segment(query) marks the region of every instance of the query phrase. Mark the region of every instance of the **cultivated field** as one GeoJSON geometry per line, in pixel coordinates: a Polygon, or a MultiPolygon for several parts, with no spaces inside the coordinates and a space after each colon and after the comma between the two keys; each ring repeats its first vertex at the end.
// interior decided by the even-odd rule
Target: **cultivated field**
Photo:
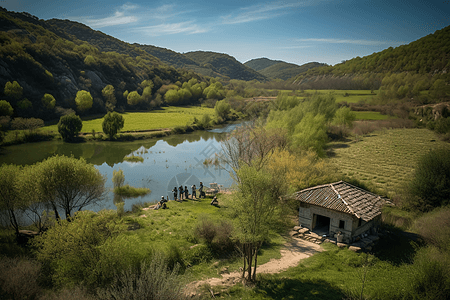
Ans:
{"type": "Polygon", "coordinates": [[[331,162],[336,165],[340,172],[345,176],[359,180],[367,185],[375,187],[381,192],[391,197],[400,192],[408,183],[412,175],[418,159],[422,155],[426,152],[441,146],[450,148],[450,144],[439,141],[434,132],[426,129],[394,129],[378,131],[364,137],[359,141],[332,143],[331,146],[334,155],[331,158],[331,162]]]}
{"type": "MultiPolygon", "coordinates": [[[[177,126],[183,126],[191,123],[196,116],[198,120],[205,114],[214,115],[214,108],[198,107],[164,107],[160,109],[148,112],[129,112],[122,114],[125,120],[123,131],[152,130],[166,128],[173,128],[177,126]]],[[[86,133],[90,133],[93,129],[97,132],[102,132],[102,128],[103,116],[101,117],[89,120],[83,120],[83,127],[81,132],[86,133]]],[[[57,125],[42,127],[42,130],[58,132],[57,125]]]]}

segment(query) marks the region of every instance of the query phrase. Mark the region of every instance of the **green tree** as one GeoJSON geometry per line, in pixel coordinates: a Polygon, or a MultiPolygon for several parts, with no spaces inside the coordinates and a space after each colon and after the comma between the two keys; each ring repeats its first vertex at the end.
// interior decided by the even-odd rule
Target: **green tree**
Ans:
{"type": "Polygon", "coordinates": [[[172,89],[166,92],[164,96],[165,101],[169,104],[175,104],[179,102],[179,95],[177,91],[178,90],[172,89]]]}
{"type": "Polygon", "coordinates": [[[230,207],[237,223],[235,227],[234,237],[239,241],[240,249],[244,257],[243,270],[243,277],[249,282],[254,282],[256,279],[258,252],[265,240],[268,240],[270,231],[279,219],[278,208],[277,204],[279,197],[285,193],[286,189],[285,181],[279,176],[273,176],[263,168],[259,170],[255,167],[244,165],[237,172],[238,181],[237,192],[233,194],[233,198],[230,207]]]}
{"type": "Polygon", "coordinates": [[[23,93],[23,89],[17,81],[13,81],[12,84],[9,80],[5,85],[4,92],[5,95],[12,98],[16,100],[19,100],[22,96],[23,93]]]}
{"type": "Polygon", "coordinates": [[[59,218],[58,209],[64,210],[66,217],[70,217],[75,210],[78,211],[89,205],[93,205],[99,202],[103,199],[105,189],[104,187],[105,179],[97,169],[92,165],[87,163],[83,158],[77,159],[73,157],[61,156],[57,155],[49,158],[36,165],[39,179],[38,185],[40,194],[47,199],[46,201],[54,211],[57,218],[59,218]]]}
{"type": "Polygon", "coordinates": [[[81,118],[74,113],[67,115],[61,117],[58,123],[58,131],[61,135],[64,141],[70,141],[77,137],[82,128],[82,122],[81,118]]]}
{"type": "Polygon", "coordinates": [[[117,102],[116,99],[115,94],[115,90],[113,86],[114,85],[106,85],[102,90],[102,94],[104,98],[106,103],[106,107],[108,110],[109,111],[113,111],[117,102]]]}
{"type": "Polygon", "coordinates": [[[130,105],[134,106],[140,103],[141,101],[141,97],[137,91],[131,91],[127,96],[127,103],[130,105]]]}
{"type": "Polygon", "coordinates": [[[217,101],[214,108],[215,108],[215,111],[218,117],[222,118],[223,120],[227,120],[231,110],[231,106],[228,102],[227,100],[219,100],[221,101],[217,101]]]}
{"type": "Polygon", "coordinates": [[[0,116],[12,116],[12,115],[14,111],[11,105],[8,101],[4,100],[0,100],[0,116]]]}
{"type": "Polygon", "coordinates": [[[336,124],[341,126],[345,126],[349,128],[353,128],[353,123],[356,119],[356,114],[348,107],[340,107],[336,112],[333,121],[336,124]]]}
{"type": "Polygon", "coordinates": [[[93,103],[93,99],[90,93],[90,92],[83,90],[77,92],[75,100],[77,107],[80,111],[84,111],[89,109],[92,107],[93,103]]]}
{"type": "Polygon", "coordinates": [[[16,215],[18,210],[25,208],[24,200],[21,196],[20,190],[21,188],[18,184],[18,179],[22,170],[21,166],[13,165],[5,165],[0,166],[0,210],[6,211],[11,225],[15,231],[16,235],[19,236],[19,221],[16,215]]]}
{"type": "Polygon", "coordinates": [[[305,150],[311,150],[315,152],[320,156],[324,156],[324,147],[327,142],[328,138],[326,131],[326,120],[325,116],[320,114],[315,116],[311,113],[307,113],[303,119],[295,127],[294,133],[292,136],[292,142],[293,146],[305,150]]]}
{"type": "Polygon", "coordinates": [[[51,94],[45,93],[41,100],[42,104],[48,109],[53,109],[55,107],[56,101],[54,97],[51,94]]]}
{"type": "Polygon", "coordinates": [[[124,120],[123,116],[116,112],[108,112],[104,117],[104,119],[102,123],[102,128],[104,133],[108,135],[110,139],[113,139],[118,132],[124,127],[124,120]]]}
{"type": "Polygon", "coordinates": [[[419,160],[414,172],[414,176],[410,184],[410,188],[411,198],[410,205],[421,210],[426,211],[430,210],[436,207],[443,206],[450,204],[450,149],[440,148],[431,151],[423,155],[419,160]]]}
{"type": "MultiPolygon", "coordinates": [[[[55,286],[72,285],[83,285],[89,287],[93,287],[103,284],[107,281],[112,280],[114,275],[114,264],[107,263],[106,256],[102,249],[102,247],[108,239],[112,239],[125,229],[123,223],[119,221],[116,212],[112,210],[103,210],[97,213],[92,211],[80,211],[68,222],[57,222],[43,234],[37,237],[33,240],[33,244],[36,248],[36,259],[43,264],[44,274],[55,286]]],[[[115,264],[120,264],[120,261],[116,261],[115,264]]],[[[109,256],[114,256],[110,252],[109,256]]]]}

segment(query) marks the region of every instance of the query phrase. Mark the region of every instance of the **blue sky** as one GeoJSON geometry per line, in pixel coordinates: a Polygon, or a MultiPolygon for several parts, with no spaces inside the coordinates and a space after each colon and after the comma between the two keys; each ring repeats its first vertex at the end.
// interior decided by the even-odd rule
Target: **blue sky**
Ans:
{"type": "Polygon", "coordinates": [[[66,19],[80,22],[126,42],[153,45],[173,50],[181,53],[199,50],[226,53],[243,63],[251,59],[263,57],[299,64],[315,61],[333,65],[358,56],[362,57],[387,48],[406,44],[450,25],[450,1],[438,0],[419,1],[377,0],[318,0],[278,1],[240,1],[230,0],[224,1],[208,0],[159,1],[77,0],[0,0],[0,6],[13,11],[25,11],[45,20],[53,18],[66,19]]]}

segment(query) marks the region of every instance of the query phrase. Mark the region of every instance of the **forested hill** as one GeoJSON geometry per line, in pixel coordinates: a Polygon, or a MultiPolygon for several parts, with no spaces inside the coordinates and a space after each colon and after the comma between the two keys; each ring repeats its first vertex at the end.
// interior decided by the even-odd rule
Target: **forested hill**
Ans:
{"type": "Polygon", "coordinates": [[[189,52],[184,54],[185,56],[199,64],[201,66],[212,69],[214,71],[228,77],[232,79],[247,80],[255,80],[262,81],[267,80],[267,78],[249,67],[237,61],[235,58],[225,54],[213,52],[199,51],[195,51],[193,52],[189,52]]]}
{"type": "Polygon", "coordinates": [[[301,65],[301,66],[295,64],[289,63],[282,61],[272,60],[265,58],[261,58],[255,59],[249,61],[243,64],[253,69],[263,75],[271,79],[279,79],[286,80],[298,75],[310,69],[315,68],[322,66],[327,66],[323,63],[313,62],[301,65]]]}
{"type": "Polygon", "coordinates": [[[152,80],[151,96],[164,84],[187,81],[192,78],[201,79],[199,75],[189,71],[174,68],[167,65],[137,46],[128,44],[81,24],[65,20],[41,20],[27,13],[15,13],[0,9],[0,100],[7,100],[14,110],[14,116],[35,117],[46,119],[56,118],[70,109],[76,109],[74,98],[79,90],[89,91],[93,98],[93,104],[88,113],[104,113],[106,109],[105,96],[101,94],[106,85],[112,85],[115,105],[119,110],[127,107],[127,93],[135,90],[141,95],[144,89],[149,83],[143,81],[152,80]],[[57,103],[50,105],[41,99],[48,93],[57,103]],[[6,82],[18,82],[18,86],[10,86],[6,92],[6,82]]]}
{"type": "MultiPolygon", "coordinates": [[[[444,28],[411,43],[394,48],[391,47],[385,50],[363,57],[357,57],[342,63],[332,66],[328,66],[312,69],[293,78],[292,82],[299,84],[310,84],[315,87],[322,88],[331,83],[328,79],[333,78],[336,84],[337,78],[346,79],[350,85],[349,79],[353,79],[353,85],[360,85],[356,88],[377,88],[381,86],[382,81],[386,74],[397,74],[401,73],[416,74],[431,77],[436,76],[444,80],[448,80],[450,69],[450,25],[444,28]],[[328,84],[322,80],[327,78],[328,84]]],[[[352,88],[348,86],[346,88],[352,88]]]]}

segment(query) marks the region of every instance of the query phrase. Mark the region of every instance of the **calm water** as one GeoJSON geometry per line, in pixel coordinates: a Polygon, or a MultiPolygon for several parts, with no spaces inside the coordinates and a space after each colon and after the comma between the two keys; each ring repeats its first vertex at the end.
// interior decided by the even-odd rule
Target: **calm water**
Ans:
{"type": "Polygon", "coordinates": [[[202,163],[208,158],[214,158],[216,153],[221,153],[221,142],[226,136],[226,132],[232,131],[239,124],[232,124],[223,128],[211,130],[210,132],[200,131],[188,134],[168,136],[159,140],[155,139],[129,142],[94,142],[75,144],[65,143],[58,141],[36,143],[6,147],[0,154],[0,163],[11,163],[24,165],[36,163],[56,154],[68,156],[72,155],[77,158],[84,157],[86,161],[93,164],[107,178],[106,185],[108,192],[105,200],[98,206],[86,208],[97,211],[104,208],[115,209],[114,201],[125,201],[125,210],[130,210],[133,203],[139,202],[156,201],[163,196],[173,199],[172,189],[181,185],[188,186],[190,194],[193,183],[198,187],[201,180],[206,187],[212,182],[228,187],[233,183],[227,171],[213,165],[206,166],[202,163]],[[152,192],[144,197],[122,199],[114,198],[112,179],[113,170],[123,170],[125,177],[125,182],[135,187],[148,187],[152,192]],[[132,154],[144,157],[144,162],[135,163],[124,161],[124,157],[132,154]]]}

